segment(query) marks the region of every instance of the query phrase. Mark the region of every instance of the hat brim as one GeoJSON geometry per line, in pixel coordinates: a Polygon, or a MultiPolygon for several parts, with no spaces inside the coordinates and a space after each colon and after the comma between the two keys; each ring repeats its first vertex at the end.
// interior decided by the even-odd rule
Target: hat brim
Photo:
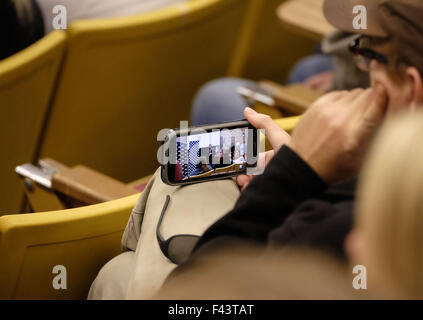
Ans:
{"type": "Polygon", "coordinates": [[[367,35],[377,37],[388,37],[388,33],[384,30],[381,17],[381,13],[378,0],[325,0],[323,9],[325,17],[329,23],[338,29],[347,32],[367,35]],[[355,7],[360,5],[365,7],[367,12],[367,29],[356,29],[353,24],[354,20],[357,16],[353,11],[355,7]]]}

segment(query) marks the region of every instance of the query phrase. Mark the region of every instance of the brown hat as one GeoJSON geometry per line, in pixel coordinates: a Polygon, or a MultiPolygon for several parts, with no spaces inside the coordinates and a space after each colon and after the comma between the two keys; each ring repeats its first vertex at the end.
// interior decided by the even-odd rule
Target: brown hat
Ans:
{"type": "Polygon", "coordinates": [[[324,7],[324,14],[326,18],[332,25],[341,30],[348,32],[367,35],[377,37],[390,38],[396,47],[399,57],[408,64],[416,67],[423,73],[423,0],[325,0],[324,7]],[[367,10],[367,29],[355,29],[353,25],[354,18],[358,15],[353,13],[353,9],[359,5],[364,6],[367,10]]]}

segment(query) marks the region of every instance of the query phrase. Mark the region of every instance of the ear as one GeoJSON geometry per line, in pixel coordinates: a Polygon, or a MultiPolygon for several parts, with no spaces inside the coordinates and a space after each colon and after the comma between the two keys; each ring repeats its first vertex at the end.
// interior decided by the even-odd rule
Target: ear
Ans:
{"type": "Polygon", "coordinates": [[[413,67],[408,67],[405,72],[407,79],[411,86],[410,87],[410,105],[412,109],[416,109],[418,106],[423,104],[423,84],[422,77],[420,73],[417,68],[413,67]]]}

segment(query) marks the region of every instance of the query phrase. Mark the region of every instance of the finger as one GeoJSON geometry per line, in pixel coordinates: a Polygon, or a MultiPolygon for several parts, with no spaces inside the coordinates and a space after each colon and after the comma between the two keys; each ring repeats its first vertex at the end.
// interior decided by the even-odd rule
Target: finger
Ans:
{"type": "Polygon", "coordinates": [[[367,91],[361,88],[357,88],[349,92],[343,98],[348,105],[350,104],[350,102],[354,101],[364,93],[367,91]]]}
{"type": "Polygon", "coordinates": [[[241,189],[242,190],[244,190],[248,185],[251,182],[252,178],[253,177],[246,175],[241,175],[236,178],[236,181],[238,185],[241,189]]]}
{"type": "Polygon", "coordinates": [[[332,92],[325,94],[318,99],[313,103],[313,106],[322,106],[333,105],[335,101],[336,102],[344,97],[348,94],[348,91],[332,91],[332,92]]]}
{"type": "Polygon", "coordinates": [[[244,114],[247,120],[257,129],[261,129],[265,130],[265,134],[274,149],[278,149],[284,144],[288,143],[290,140],[290,135],[281,128],[270,116],[258,113],[250,108],[245,108],[244,114]]]}
{"type": "Polygon", "coordinates": [[[349,103],[355,107],[354,113],[358,115],[362,118],[366,109],[368,108],[372,101],[373,92],[373,88],[370,88],[365,90],[357,96],[354,100],[349,103]]]}
{"type": "Polygon", "coordinates": [[[241,176],[237,176],[236,179],[237,184],[239,187],[243,187],[246,182],[246,177],[248,176],[244,175],[239,175],[241,176]]]}
{"type": "Polygon", "coordinates": [[[372,91],[371,102],[366,109],[364,113],[364,120],[368,123],[373,123],[377,124],[383,119],[386,113],[388,104],[388,96],[387,92],[385,88],[382,84],[378,84],[374,90],[372,91]]]}
{"type": "Polygon", "coordinates": [[[361,114],[357,115],[359,121],[357,139],[360,141],[368,141],[371,136],[376,132],[376,128],[381,124],[386,114],[389,99],[388,98],[387,92],[384,86],[378,84],[370,93],[366,93],[366,95],[370,95],[368,100],[364,101],[362,108],[357,108],[361,114]]]}

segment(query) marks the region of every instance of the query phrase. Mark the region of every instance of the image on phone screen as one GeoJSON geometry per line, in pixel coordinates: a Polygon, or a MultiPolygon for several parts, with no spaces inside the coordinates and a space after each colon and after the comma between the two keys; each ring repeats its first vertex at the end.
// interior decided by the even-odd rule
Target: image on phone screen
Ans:
{"type": "MultiPolygon", "coordinates": [[[[233,176],[245,173],[248,165],[247,160],[247,147],[249,144],[249,139],[254,139],[254,135],[250,134],[253,131],[249,125],[243,127],[231,128],[198,134],[193,133],[185,136],[177,136],[175,140],[176,142],[176,160],[174,164],[167,166],[167,175],[169,182],[179,184],[201,180],[205,180],[227,176],[233,176]]],[[[252,143],[250,145],[256,145],[252,143]]]]}

